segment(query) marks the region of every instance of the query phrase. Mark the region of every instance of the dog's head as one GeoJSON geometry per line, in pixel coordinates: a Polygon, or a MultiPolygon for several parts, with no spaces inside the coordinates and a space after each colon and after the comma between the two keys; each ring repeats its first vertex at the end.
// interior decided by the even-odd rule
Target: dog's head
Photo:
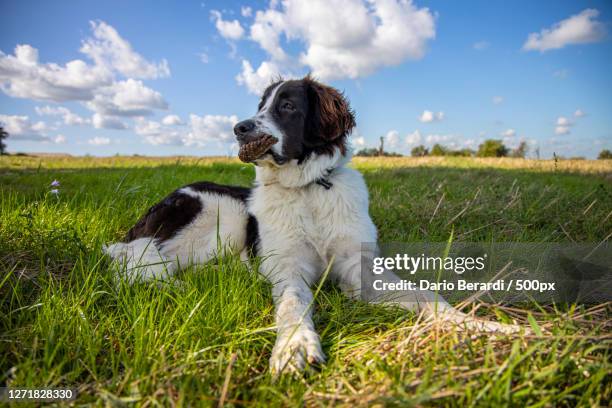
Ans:
{"type": "Polygon", "coordinates": [[[295,159],[301,162],[312,154],[332,154],[336,148],[345,154],[347,138],[356,123],[348,102],[341,92],[314,80],[309,76],[299,80],[279,81],[269,86],[264,93],[258,107],[258,113],[253,117],[238,123],[233,129],[240,146],[239,157],[244,161],[272,160],[278,166],[295,159]]]}

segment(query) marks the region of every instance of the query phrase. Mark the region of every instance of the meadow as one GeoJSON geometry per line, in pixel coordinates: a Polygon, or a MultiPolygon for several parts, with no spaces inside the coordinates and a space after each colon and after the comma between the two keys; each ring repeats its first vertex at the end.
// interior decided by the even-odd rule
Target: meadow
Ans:
{"type": "MultiPolygon", "coordinates": [[[[36,157],[0,156],[0,385],[15,387],[74,387],[79,392],[76,404],[156,406],[331,406],[609,406],[612,396],[610,353],[612,305],[537,305],[520,308],[477,301],[465,308],[488,318],[531,327],[531,333],[499,337],[468,335],[420,321],[419,316],[391,307],[348,300],[332,284],[324,283],[315,300],[315,323],[329,362],[298,377],[271,378],[267,364],[274,341],[273,304],[268,284],[231,256],[180,273],[181,286],[147,284],[114,286],[109,260],[100,253],[103,244],[119,240],[145,210],[175,188],[199,180],[248,186],[254,177],[254,167],[226,158],[72,157],[36,157]]],[[[612,161],[445,158],[355,158],[352,165],[363,173],[370,190],[370,210],[382,241],[447,241],[452,233],[457,241],[574,242],[603,242],[612,237],[612,161]]]]}

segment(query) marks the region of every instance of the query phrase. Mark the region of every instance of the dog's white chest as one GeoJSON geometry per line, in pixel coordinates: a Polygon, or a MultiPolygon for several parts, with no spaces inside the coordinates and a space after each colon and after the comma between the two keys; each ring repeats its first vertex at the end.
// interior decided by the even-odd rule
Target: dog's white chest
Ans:
{"type": "Polygon", "coordinates": [[[322,186],[313,184],[305,188],[289,189],[279,185],[269,186],[263,186],[256,189],[249,207],[250,212],[257,218],[260,232],[263,251],[269,250],[274,251],[275,248],[266,248],[268,243],[273,242],[277,245],[287,245],[312,248],[321,259],[325,262],[327,258],[331,223],[338,218],[333,214],[338,207],[333,204],[337,202],[337,193],[331,189],[327,190],[322,186]]]}

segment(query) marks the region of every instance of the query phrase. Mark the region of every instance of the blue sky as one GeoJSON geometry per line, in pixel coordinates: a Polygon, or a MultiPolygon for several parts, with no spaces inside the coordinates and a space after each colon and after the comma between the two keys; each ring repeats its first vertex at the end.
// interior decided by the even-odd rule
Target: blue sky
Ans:
{"type": "Polygon", "coordinates": [[[485,138],[503,139],[512,147],[525,140],[544,157],[556,154],[594,158],[602,148],[612,148],[611,2],[603,1],[468,1],[415,1],[411,2],[343,0],[299,2],[170,1],[38,2],[1,2],[3,21],[0,31],[0,119],[12,135],[7,144],[10,152],[65,152],[73,154],[224,155],[234,151],[231,129],[236,120],[253,115],[261,88],[273,75],[298,76],[310,71],[323,80],[345,91],[357,115],[358,127],[353,137],[356,148],[376,145],[382,135],[391,149],[407,154],[414,145],[440,143],[457,148],[475,147],[485,138]]]}

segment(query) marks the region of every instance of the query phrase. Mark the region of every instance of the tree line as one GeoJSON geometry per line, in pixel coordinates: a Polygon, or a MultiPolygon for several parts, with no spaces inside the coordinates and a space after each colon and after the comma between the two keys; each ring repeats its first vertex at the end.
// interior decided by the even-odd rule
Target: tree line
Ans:
{"type": "MultiPolygon", "coordinates": [[[[430,149],[423,145],[418,145],[411,149],[411,157],[438,156],[475,157],[502,157],[525,158],[529,150],[528,144],[523,141],[514,149],[507,147],[500,139],[488,139],[479,145],[477,150],[467,148],[459,149],[455,149],[436,143],[430,149]]],[[[375,157],[377,156],[390,157],[398,157],[404,155],[393,152],[388,152],[384,150],[384,141],[381,136],[380,148],[365,148],[358,151],[355,156],[375,157]]],[[[597,159],[612,159],[612,152],[607,149],[603,149],[598,155],[597,159]]],[[[536,149],[537,155],[539,159],[539,153],[536,149]]]]}
{"type": "MultiPolygon", "coordinates": [[[[423,145],[419,145],[411,149],[411,156],[415,157],[434,156],[452,156],[475,157],[515,157],[524,158],[528,151],[528,146],[526,142],[521,142],[517,148],[511,149],[505,146],[501,140],[489,139],[479,145],[478,150],[466,148],[457,150],[438,144],[434,144],[430,150],[423,145]]],[[[384,141],[381,137],[381,143],[379,148],[366,148],[362,149],[355,154],[358,156],[364,156],[368,157],[377,156],[393,157],[402,156],[400,153],[388,152],[384,150],[384,141]]]]}

